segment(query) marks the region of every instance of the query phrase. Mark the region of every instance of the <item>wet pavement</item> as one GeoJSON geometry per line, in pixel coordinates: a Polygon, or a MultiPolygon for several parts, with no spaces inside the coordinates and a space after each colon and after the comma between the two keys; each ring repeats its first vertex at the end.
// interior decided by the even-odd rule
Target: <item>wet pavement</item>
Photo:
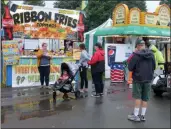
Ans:
{"type": "Polygon", "coordinates": [[[134,102],[131,96],[131,89],[127,89],[127,87],[122,84],[114,85],[110,86],[110,82],[106,80],[105,85],[105,93],[103,97],[99,98],[93,98],[90,96],[91,92],[91,86],[89,90],[89,95],[87,98],[83,98],[75,100],[63,101],[62,97],[57,95],[57,100],[53,101],[51,91],[43,90],[39,88],[21,89],[2,89],[1,110],[1,124],[2,128],[71,128],[108,128],[170,128],[170,103],[171,95],[166,93],[161,97],[157,97],[152,94],[151,96],[151,100],[149,103],[146,117],[147,121],[139,123],[131,122],[127,120],[127,115],[133,111],[134,102]]]}

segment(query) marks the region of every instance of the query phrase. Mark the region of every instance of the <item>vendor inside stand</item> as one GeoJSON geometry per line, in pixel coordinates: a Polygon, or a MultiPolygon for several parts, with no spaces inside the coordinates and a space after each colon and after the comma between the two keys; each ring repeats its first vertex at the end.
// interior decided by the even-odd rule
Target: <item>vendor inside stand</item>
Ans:
{"type": "Polygon", "coordinates": [[[37,51],[40,49],[41,49],[42,43],[45,42],[48,44],[48,51],[50,51],[53,56],[62,56],[66,57],[74,55],[73,54],[73,41],[67,40],[56,40],[56,42],[55,43],[50,41],[51,39],[42,40],[38,39],[23,39],[23,41],[20,38],[19,42],[19,46],[21,50],[22,50],[20,54],[24,56],[35,56],[37,51]],[[20,42],[22,41],[22,43],[20,42]],[[35,45],[32,45],[33,44],[35,45]]]}

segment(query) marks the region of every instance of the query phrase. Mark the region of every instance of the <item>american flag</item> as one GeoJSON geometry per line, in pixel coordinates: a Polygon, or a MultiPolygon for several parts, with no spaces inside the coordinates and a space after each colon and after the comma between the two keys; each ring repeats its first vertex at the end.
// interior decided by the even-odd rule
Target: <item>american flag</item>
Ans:
{"type": "Polygon", "coordinates": [[[124,80],[124,64],[120,64],[114,63],[116,64],[112,65],[111,70],[111,82],[123,82],[124,80]]]}

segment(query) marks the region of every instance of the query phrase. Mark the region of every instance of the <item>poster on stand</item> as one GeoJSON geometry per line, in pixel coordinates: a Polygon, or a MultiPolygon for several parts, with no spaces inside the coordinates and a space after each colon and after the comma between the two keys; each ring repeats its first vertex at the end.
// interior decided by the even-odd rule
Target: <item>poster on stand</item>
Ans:
{"type": "Polygon", "coordinates": [[[3,56],[4,64],[9,65],[14,65],[18,63],[19,57],[19,56],[18,41],[14,40],[6,40],[2,41],[2,48],[3,56]]]}
{"type": "Polygon", "coordinates": [[[112,44],[106,43],[105,46],[105,54],[106,52],[105,57],[105,78],[110,78],[111,72],[111,70],[112,64],[116,64],[118,62],[122,62],[126,60],[131,55],[133,51],[132,45],[130,44],[112,44]]]}
{"type": "Polygon", "coordinates": [[[80,42],[74,42],[73,47],[73,59],[78,60],[79,60],[81,55],[81,51],[79,47],[79,45],[82,43],[80,42]]]}

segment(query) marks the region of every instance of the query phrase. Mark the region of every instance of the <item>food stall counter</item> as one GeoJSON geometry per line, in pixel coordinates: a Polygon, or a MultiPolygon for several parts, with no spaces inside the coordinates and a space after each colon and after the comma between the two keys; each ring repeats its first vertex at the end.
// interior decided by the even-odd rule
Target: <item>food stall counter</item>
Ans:
{"type": "MultiPolygon", "coordinates": [[[[39,73],[37,65],[37,57],[35,56],[20,56],[20,57],[19,61],[17,65],[7,65],[6,74],[6,85],[10,87],[23,87],[36,86],[40,86],[39,75],[39,73]]],[[[51,65],[50,71],[51,69],[50,78],[50,84],[54,84],[55,80],[56,81],[60,74],[60,66],[62,62],[75,62],[76,64],[76,60],[73,59],[73,57],[61,56],[52,56],[51,65]]]]}

